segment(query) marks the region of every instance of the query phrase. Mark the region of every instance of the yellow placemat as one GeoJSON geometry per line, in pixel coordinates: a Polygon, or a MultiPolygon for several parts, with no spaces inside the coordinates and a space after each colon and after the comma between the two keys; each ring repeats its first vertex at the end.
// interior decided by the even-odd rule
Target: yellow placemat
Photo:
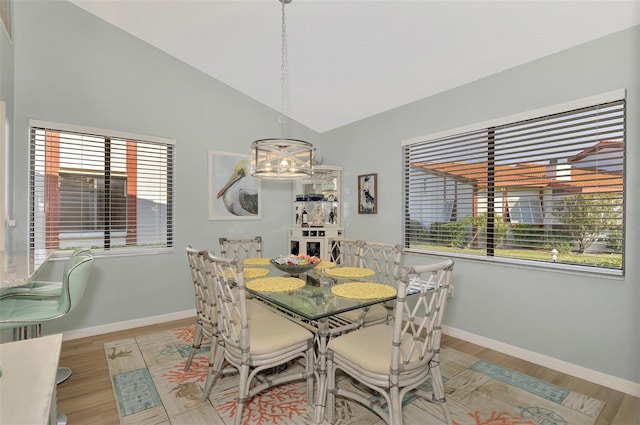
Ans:
{"type": "Polygon", "coordinates": [[[375,271],[371,269],[366,268],[354,267],[341,267],[328,270],[325,273],[330,276],[340,278],[361,278],[375,275],[375,271]]]}
{"type": "Polygon", "coordinates": [[[247,283],[246,287],[252,290],[263,292],[280,292],[293,290],[301,288],[305,286],[305,281],[298,278],[288,277],[267,277],[265,278],[259,278],[247,283]]]}
{"type": "Polygon", "coordinates": [[[328,261],[324,261],[323,259],[316,267],[316,269],[327,269],[336,267],[336,263],[328,261]]]}
{"type": "MultiPolygon", "coordinates": [[[[256,268],[248,267],[243,269],[245,279],[251,279],[265,276],[269,274],[270,273],[269,269],[263,268],[256,268]]],[[[233,273],[234,272],[228,271],[227,274],[229,279],[233,279],[234,278],[233,273]]]]}
{"type": "Polygon", "coordinates": [[[262,257],[257,257],[253,258],[247,258],[243,260],[243,264],[245,265],[260,266],[266,266],[270,265],[270,258],[262,257]]]}
{"type": "Polygon", "coordinates": [[[397,293],[396,289],[387,285],[369,282],[351,282],[337,285],[331,288],[333,294],[344,298],[365,300],[391,297],[396,295],[397,293]]]}

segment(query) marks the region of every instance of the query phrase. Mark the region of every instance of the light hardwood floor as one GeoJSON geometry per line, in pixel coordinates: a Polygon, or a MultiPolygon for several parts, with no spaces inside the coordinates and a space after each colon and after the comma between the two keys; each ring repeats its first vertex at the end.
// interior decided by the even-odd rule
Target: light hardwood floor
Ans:
{"type": "MultiPolygon", "coordinates": [[[[68,425],[101,425],[120,424],[110,381],[103,346],[105,342],[131,337],[156,331],[194,324],[194,319],[184,319],[123,331],[67,341],[63,342],[60,365],[72,368],[73,374],[68,380],[58,386],[58,410],[68,415],[68,425]]],[[[615,424],[620,425],[640,425],[640,399],[602,386],[549,369],[445,335],[441,344],[477,357],[581,393],[606,401],[606,405],[595,425],[615,424]]]]}

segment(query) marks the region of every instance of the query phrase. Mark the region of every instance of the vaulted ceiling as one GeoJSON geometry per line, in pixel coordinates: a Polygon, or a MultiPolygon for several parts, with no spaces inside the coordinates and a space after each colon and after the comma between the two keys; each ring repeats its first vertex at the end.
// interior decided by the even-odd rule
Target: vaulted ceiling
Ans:
{"type": "MultiPolygon", "coordinates": [[[[433,0],[294,0],[285,6],[287,41],[286,91],[284,114],[316,131],[324,132],[615,32],[640,24],[640,0],[504,0],[500,1],[462,0],[437,1],[433,0]]],[[[277,0],[69,0],[74,4],[276,110],[281,111],[281,3],[277,0]]]]}

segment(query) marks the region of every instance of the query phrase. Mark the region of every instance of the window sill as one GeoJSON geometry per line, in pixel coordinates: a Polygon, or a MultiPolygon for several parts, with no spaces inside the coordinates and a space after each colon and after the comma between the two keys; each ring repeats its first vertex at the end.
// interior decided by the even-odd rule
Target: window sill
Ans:
{"type": "Polygon", "coordinates": [[[591,268],[562,263],[547,263],[530,261],[501,257],[492,257],[468,255],[452,252],[438,251],[404,248],[403,253],[422,256],[424,255],[442,257],[448,257],[460,259],[471,262],[480,263],[491,265],[502,265],[516,268],[546,272],[563,273],[591,277],[597,277],[620,281],[624,280],[624,274],[622,270],[598,268],[595,267],[591,268]]]}

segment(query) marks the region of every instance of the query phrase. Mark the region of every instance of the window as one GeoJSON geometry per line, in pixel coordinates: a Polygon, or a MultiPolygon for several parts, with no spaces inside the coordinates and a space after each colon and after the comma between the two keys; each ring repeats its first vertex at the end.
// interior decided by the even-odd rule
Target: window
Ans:
{"type": "MultiPolygon", "coordinates": [[[[60,226],[69,232],[85,232],[100,231],[104,228],[106,215],[101,212],[106,211],[106,198],[105,194],[106,180],[103,175],[64,173],[59,174],[59,189],[60,209],[59,218],[60,226]]],[[[111,204],[110,218],[112,231],[121,232],[126,232],[126,178],[121,176],[112,176],[110,184],[111,204]]]]}
{"type": "Polygon", "coordinates": [[[541,201],[535,197],[521,196],[523,197],[518,197],[514,200],[513,204],[509,203],[507,204],[509,213],[509,222],[519,224],[517,223],[525,224],[538,225],[543,223],[543,217],[541,201]]]}
{"type": "Polygon", "coordinates": [[[608,274],[622,274],[624,253],[625,104],[624,92],[618,91],[591,98],[481,125],[405,142],[403,146],[404,169],[404,242],[406,250],[485,259],[608,274]]]}
{"type": "Polygon", "coordinates": [[[82,246],[112,251],[128,249],[169,248],[173,246],[173,187],[174,141],[169,139],[36,121],[30,121],[30,244],[32,249],[43,250],[74,249],[82,246]]]}

